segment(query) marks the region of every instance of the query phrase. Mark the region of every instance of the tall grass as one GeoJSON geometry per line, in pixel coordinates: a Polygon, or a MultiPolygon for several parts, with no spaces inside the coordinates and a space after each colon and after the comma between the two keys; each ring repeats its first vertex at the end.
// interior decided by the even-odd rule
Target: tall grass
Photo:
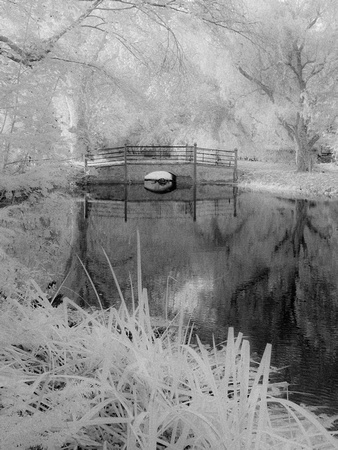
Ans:
{"type": "Polygon", "coordinates": [[[161,335],[157,333],[149,313],[147,291],[141,285],[141,264],[139,255],[138,304],[129,311],[122,298],[120,309],[86,311],[67,298],[59,308],[53,308],[45,296],[33,282],[24,299],[10,299],[1,305],[0,330],[0,449],[107,449],[178,450],[231,449],[338,449],[338,441],[317,420],[312,414],[286,399],[273,396],[274,386],[269,381],[271,348],[268,344],[259,365],[251,360],[249,344],[241,334],[235,337],[233,329],[229,330],[227,342],[223,347],[209,350],[197,339],[197,345],[193,345],[181,317],[166,326],[161,335]]]}

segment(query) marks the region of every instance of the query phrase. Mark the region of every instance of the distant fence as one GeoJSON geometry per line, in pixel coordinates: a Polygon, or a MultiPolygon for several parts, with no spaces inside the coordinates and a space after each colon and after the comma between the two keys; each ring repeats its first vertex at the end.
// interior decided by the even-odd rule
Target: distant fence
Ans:
{"type": "Polygon", "coordinates": [[[202,165],[227,168],[233,171],[233,182],[237,181],[237,165],[238,153],[237,149],[231,150],[200,148],[195,144],[192,146],[187,145],[175,146],[157,146],[153,145],[143,146],[138,146],[126,145],[122,147],[100,149],[96,154],[87,154],[85,157],[85,167],[92,167],[97,168],[117,166],[125,166],[126,170],[128,165],[145,164],[151,164],[155,165],[166,164],[175,164],[177,165],[190,164],[194,166],[194,175],[196,175],[196,165],[202,165]]]}

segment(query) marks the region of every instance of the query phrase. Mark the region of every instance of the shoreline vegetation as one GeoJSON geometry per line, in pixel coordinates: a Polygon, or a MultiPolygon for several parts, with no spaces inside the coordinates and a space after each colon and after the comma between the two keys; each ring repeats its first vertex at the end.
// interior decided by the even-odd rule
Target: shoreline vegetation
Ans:
{"type": "MultiPolygon", "coordinates": [[[[243,160],[239,159],[238,164],[238,188],[258,192],[264,192],[280,196],[292,198],[302,198],[312,200],[338,200],[338,163],[320,163],[315,166],[313,172],[297,172],[295,164],[243,160]]],[[[33,196],[46,195],[53,190],[72,191],[80,189],[88,182],[88,176],[84,174],[82,164],[56,166],[52,164],[41,169],[37,168],[21,175],[5,175],[0,182],[0,201],[4,207],[16,200],[21,201],[33,196]]],[[[200,179],[201,184],[224,184],[224,173],[217,168],[208,169],[202,168],[200,179]]],[[[145,168],[134,169],[138,180],[144,180],[145,168]]],[[[189,169],[185,175],[181,177],[183,181],[189,178],[189,169]]],[[[94,183],[98,181],[97,176],[89,177],[94,183]]]]}
{"type": "Polygon", "coordinates": [[[192,328],[185,325],[183,315],[179,314],[168,323],[160,324],[150,317],[147,292],[142,285],[140,240],[138,235],[137,296],[133,294],[133,306],[131,311],[127,308],[109,259],[105,254],[118,289],[121,303],[119,309],[103,310],[97,293],[98,309],[85,310],[66,297],[57,309],[33,281],[22,298],[7,298],[1,305],[0,325],[1,361],[0,379],[2,395],[0,420],[1,438],[0,450],[20,448],[31,450],[52,449],[154,450],[279,449],[338,449],[338,442],[334,433],[327,431],[317,418],[307,410],[285,398],[285,383],[271,383],[270,373],[271,344],[267,345],[259,364],[251,359],[249,342],[240,333],[235,338],[233,328],[229,329],[228,338],[224,345],[207,348],[197,338],[194,344],[192,328]]]}
{"type": "MultiPolygon", "coordinates": [[[[293,198],[300,198],[312,200],[333,200],[338,199],[338,165],[334,163],[320,163],[315,166],[312,172],[298,172],[295,164],[243,160],[238,159],[238,181],[236,184],[240,189],[258,192],[264,192],[284,197],[293,198]]],[[[217,185],[232,184],[232,175],[227,169],[224,173],[224,168],[216,167],[209,168],[202,166],[198,168],[197,184],[206,185],[217,185]]],[[[132,175],[129,173],[129,182],[132,184],[138,184],[143,182],[144,175],[154,167],[140,166],[133,166],[132,175]]],[[[178,186],[192,185],[191,167],[185,166],[176,173],[178,186]]],[[[112,175],[94,173],[86,179],[93,183],[107,183],[113,179],[112,175]]],[[[118,183],[123,183],[123,172],[121,168],[117,168],[121,173],[117,174],[118,183]]],[[[162,166],[163,170],[175,171],[175,169],[162,166]]]]}
{"type": "Polygon", "coordinates": [[[296,166],[283,163],[268,163],[257,161],[249,161],[239,160],[238,165],[239,172],[238,185],[239,188],[258,192],[264,192],[291,198],[303,198],[311,200],[338,200],[338,165],[334,163],[322,163],[315,166],[313,172],[297,172],[296,166]]]}
{"type": "Polygon", "coordinates": [[[0,420],[2,441],[0,449],[24,448],[32,450],[43,449],[126,449],[130,450],[185,449],[331,449],[338,448],[338,442],[311,413],[280,395],[284,390],[282,384],[269,383],[271,346],[267,345],[260,364],[250,360],[250,344],[230,328],[227,341],[222,347],[205,348],[198,338],[196,346],[191,344],[191,335],[180,317],[163,327],[155,327],[149,313],[147,293],[144,288],[138,306],[130,313],[123,303],[120,309],[86,311],[67,298],[57,309],[51,306],[43,293],[34,285],[23,302],[13,299],[3,304],[1,319],[2,362],[1,379],[2,395],[0,420]]]}

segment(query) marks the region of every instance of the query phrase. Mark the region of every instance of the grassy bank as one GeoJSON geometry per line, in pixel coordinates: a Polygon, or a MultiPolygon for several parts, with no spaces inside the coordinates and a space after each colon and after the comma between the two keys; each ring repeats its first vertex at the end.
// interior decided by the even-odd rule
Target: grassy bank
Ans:
{"type": "Polygon", "coordinates": [[[82,178],[83,174],[83,169],[80,164],[60,163],[51,162],[32,167],[24,173],[2,173],[0,180],[0,205],[4,206],[29,199],[33,200],[38,197],[45,196],[56,190],[64,192],[71,191],[75,188],[75,184],[78,179],[82,178]]]}
{"type": "Polygon", "coordinates": [[[297,172],[295,165],[278,163],[268,163],[256,161],[239,161],[239,175],[238,186],[243,189],[259,192],[267,192],[282,196],[288,197],[314,199],[334,200],[338,200],[338,165],[333,163],[316,165],[313,172],[309,172],[303,173],[297,172]]]}
{"type": "Polygon", "coordinates": [[[132,311],[128,311],[121,293],[121,308],[117,309],[87,311],[67,299],[56,309],[33,282],[21,298],[7,298],[1,305],[0,328],[0,374],[1,398],[0,411],[1,449],[119,449],[170,450],[207,449],[338,449],[338,441],[308,412],[280,395],[280,385],[271,384],[269,377],[271,346],[267,346],[260,363],[251,361],[249,343],[230,328],[227,341],[223,346],[208,349],[197,339],[197,345],[192,345],[190,328],[184,326],[182,316],[160,326],[149,314],[147,291],[142,287],[140,253],[138,257],[138,298],[134,299],[132,311]]]}

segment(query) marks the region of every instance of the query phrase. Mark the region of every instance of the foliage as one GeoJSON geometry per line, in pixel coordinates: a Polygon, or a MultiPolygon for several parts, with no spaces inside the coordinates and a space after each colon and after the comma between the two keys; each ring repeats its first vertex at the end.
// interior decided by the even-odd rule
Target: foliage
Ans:
{"type": "Polygon", "coordinates": [[[155,449],[159,448],[178,449],[218,449],[285,448],[322,449],[337,448],[337,442],[309,412],[285,399],[276,397],[277,386],[269,384],[271,345],[267,346],[260,364],[251,361],[249,345],[240,333],[236,339],[231,328],[226,345],[219,349],[214,346],[209,352],[199,340],[195,348],[191,343],[191,335],[184,330],[182,319],[164,326],[159,332],[150,316],[146,289],[142,289],[140,257],[138,252],[138,305],[129,313],[123,300],[120,309],[86,311],[67,298],[56,310],[33,281],[22,299],[7,299],[1,306],[0,380],[2,391],[0,418],[2,433],[1,448],[89,448],[155,449]]]}
{"type": "MultiPolygon", "coordinates": [[[[208,41],[208,29],[204,26],[213,18],[229,29],[241,26],[242,21],[233,2],[227,0],[221,12],[216,1],[205,8],[203,1],[166,1],[159,4],[137,0],[126,5],[106,0],[83,2],[63,0],[57,3],[49,1],[33,0],[28,7],[4,0],[0,4],[5,21],[0,40],[0,56],[5,63],[4,74],[8,72],[3,87],[6,101],[0,114],[2,124],[3,166],[19,158],[34,154],[36,158],[47,153],[53,157],[58,153],[77,150],[79,154],[113,142],[118,143],[127,139],[165,143],[197,140],[204,145],[220,141],[220,128],[227,116],[218,81],[204,75],[195,59],[202,40],[208,41]],[[189,70],[184,69],[189,61],[189,70]],[[59,147],[65,140],[67,145],[59,147]]],[[[225,138],[229,142],[229,132],[225,138]]]]}
{"type": "Polygon", "coordinates": [[[4,176],[1,185],[4,190],[4,195],[8,197],[7,203],[13,203],[4,208],[0,209],[0,258],[1,262],[0,285],[1,293],[8,295],[13,291],[21,291],[29,278],[33,277],[42,285],[58,277],[63,275],[64,266],[70,250],[69,244],[71,240],[73,215],[71,214],[72,204],[66,196],[55,192],[56,187],[63,190],[69,190],[69,178],[67,172],[67,166],[49,166],[44,166],[42,170],[37,168],[22,175],[13,176],[4,176]],[[19,202],[23,198],[27,201],[19,202]]]}
{"type": "Polygon", "coordinates": [[[2,100],[0,112],[0,170],[5,169],[15,161],[30,157],[37,159],[48,157],[57,159],[57,155],[79,157],[84,153],[106,145],[116,145],[128,140],[134,143],[183,143],[197,141],[202,145],[219,145],[233,147],[289,146],[285,141],[293,140],[297,149],[296,155],[299,169],[310,170],[314,159],[312,150],[317,151],[321,144],[335,145],[337,93],[334,74],[337,68],[337,12],[333,0],[303,0],[295,3],[265,0],[219,0],[210,2],[167,0],[159,3],[136,0],[126,3],[109,0],[71,1],[32,0],[29,6],[7,0],[0,0],[0,10],[3,20],[0,42],[1,74],[0,93],[2,100]]]}
{"type": "Polygon", "coordinates": [[[52,71],[50,67],[43,67],[41,71],[33,75],[25,69],[15,77],[16,68],[12,68],[11,73],[14,77],[1,89],[2,99],[2,109],[0,113],[1,132],[0,137],[0,147],[2,155],[2,167],[8,169],[8,165],[18,160],[23,160],[28,157],[34,160],[68,153],[63,150],[67,148],[62,138],[60,126],[54,110],[53,99],[60,88],[58,74],[52,71]]]}
{"type": "Polygon", "coordinates": [[[133,60],[150,67],[162,59],[170,60],[168,54],[174,54],[178,45],[166,23],[175,4],[149,6],[148,2],[138,1],[130,8],[116,5],[108,0],[97,0],[92,2],[62,1],[57,3],[49,1],[33,0],[29,7],[4,0],[0,4],[4,24],[0,38],[0,57],[4,64],[2,69],[3,81],[0,87],[3,101],[0,112],[0,154],[3,168],[15,160],[29,156],[38,159],[46,156],[53,157],[74,150],[73,139],[75,134],[80,144],[78,148],[84,152],[99,133],[87,124],[93,112],[85,113],[84,87],[89,77],[99,76],[95,83],[111,84],[111,89],[118,87],[120,96],[132,91],[134,96],[137,91],[131,82],[124,82],[125,74],[135,67],[133,60]],[[149,34],[156,35],[154,40],[149,39],[149,34]]]}
{"type": "Polygon", "coordinates": [[[239,72],[255,90],[252,94],[255,102],[259,102],[256,90],[268,100],[273,108],[280,128],[284,128],[286,135],[295,143],[298,169],[303,171],[312,169],[312,157],[314,144],[335,139],[336,124],[337,90],[333,85],[334,74],[338,63],[336,39],[338,17],[336,8],[332,0],[304,0],[297,2],[264,1],[254,2],[248,0],[246,13],[251,25],[245,30],[245,39],[240,35],[234,47],[233,58],[239,72]]]}
{"type": "Polygon", "coordinates": [[[18,197],[23,196],[24,198],[34,193],[37,195],[45,196],[56,188],[65,189],[69,188],[72,181],[77,176],[79,169],[76,164],[69,164],[68,160],[67,162],[62,161],[57,163],[48,161],[37,165],[31,163],[28,170],[26,167],[26,172],[22,174],[20,173],[3,175],[0,184],[0,191],[8,198],[18,197]]]}

